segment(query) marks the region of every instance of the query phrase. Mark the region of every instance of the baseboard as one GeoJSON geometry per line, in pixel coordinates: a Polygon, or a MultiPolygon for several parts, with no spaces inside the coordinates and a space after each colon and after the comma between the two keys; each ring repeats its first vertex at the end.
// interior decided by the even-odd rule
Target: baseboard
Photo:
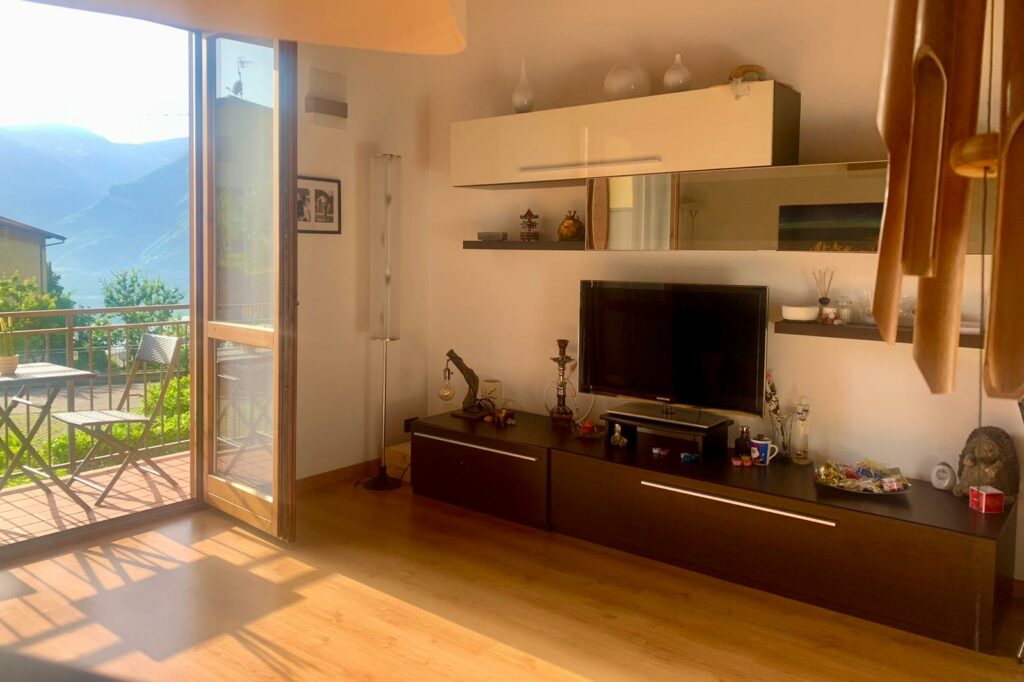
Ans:
{"type": "Polygon", "coordinates": [[[366,462],[362,462],[317,474],[297,480],[295,485],[296,493],[300,493],[321,487],[342,482],[351,481],[369,474],[374,470],[375,459],[366,462]]]}

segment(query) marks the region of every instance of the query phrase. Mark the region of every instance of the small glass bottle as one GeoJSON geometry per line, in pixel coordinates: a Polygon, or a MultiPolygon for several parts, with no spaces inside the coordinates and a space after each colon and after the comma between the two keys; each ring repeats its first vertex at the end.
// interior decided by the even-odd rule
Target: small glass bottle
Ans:
{"type": "Polygon", "coordinates": [[[734,455],[737,457],[741,457],[750,453],[751,442],[749,426],[742,426],[738,437],[736,438],[734,446],[734,455]]]}
{"type": "Polygon", "coordinates": [[[797,406],[795,417],[795,427],[792,436],[792,461],[797,464],[802,465],[811,464],[809,445],[809,406],[806,399],[802,397],[797,406]]]}

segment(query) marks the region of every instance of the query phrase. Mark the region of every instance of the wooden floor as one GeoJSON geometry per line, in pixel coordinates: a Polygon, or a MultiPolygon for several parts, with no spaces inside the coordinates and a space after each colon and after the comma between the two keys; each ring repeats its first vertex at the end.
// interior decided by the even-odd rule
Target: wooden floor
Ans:
{"type": "MultiPolygon", "coordinates": [[[[38,537],[100,521],[107,520],[189,499],[191,471],[190,454],[186,452],[154,458],[159,467],[167,474],[168,478],[129,467],[123,474],[101,507],[93,506],[100,492],[81,483],[72,484],[72,488],[86,505],[81,505],[48,480],[41,486],[31,483],[0,491],[0,546],[38,537]]],[[[111,467],[90,472],[82,476],[102,486],[106,486],[117,467],[111,467]]]]}
{"type": "Polygon", "coordinates": [[[120,678],[163,680],[443,680],[749,680],[974,680],[1018,679],[1022,674],[1011,657],[980,654],[615,551],[411,497],[408,490],[376,494],[344,483],[305,494],[299,508],[299,541],[282,548],[213,511],[199,512],[118,538],[0,572],[0,643],[10,651],[66,663],[120,678]]]}

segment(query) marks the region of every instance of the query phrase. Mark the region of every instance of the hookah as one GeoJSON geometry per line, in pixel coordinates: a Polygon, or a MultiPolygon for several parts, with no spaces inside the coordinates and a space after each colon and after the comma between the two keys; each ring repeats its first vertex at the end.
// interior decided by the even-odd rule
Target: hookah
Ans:
{"type": "Polygon", "coordinates": [[[556,406],[548,410],[550,416],[556,426],[571,426],[575,420],[575,413],[566,403],[567,389],[566,366],[575,359],[565,353],[569,342],[567,339],[558,339],[557,343],[559,351],[559,355],[550,359],[558,365],[558,378],[556,382],[556,406]]]}

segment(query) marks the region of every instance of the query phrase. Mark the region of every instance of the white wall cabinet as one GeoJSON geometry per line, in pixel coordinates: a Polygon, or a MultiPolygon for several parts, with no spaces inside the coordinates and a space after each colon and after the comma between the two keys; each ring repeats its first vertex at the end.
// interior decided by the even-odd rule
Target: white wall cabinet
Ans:
{"type": "Polygon", "coordinates": [[[738,95],[729,84],[692,91],[452,123],[451,128],[451,179],[453,186],[476,186],[588,179],[586,178],[725,168],[793,164],[798,162],[800,93],[771,80],[742,85],[738,95]]]}

